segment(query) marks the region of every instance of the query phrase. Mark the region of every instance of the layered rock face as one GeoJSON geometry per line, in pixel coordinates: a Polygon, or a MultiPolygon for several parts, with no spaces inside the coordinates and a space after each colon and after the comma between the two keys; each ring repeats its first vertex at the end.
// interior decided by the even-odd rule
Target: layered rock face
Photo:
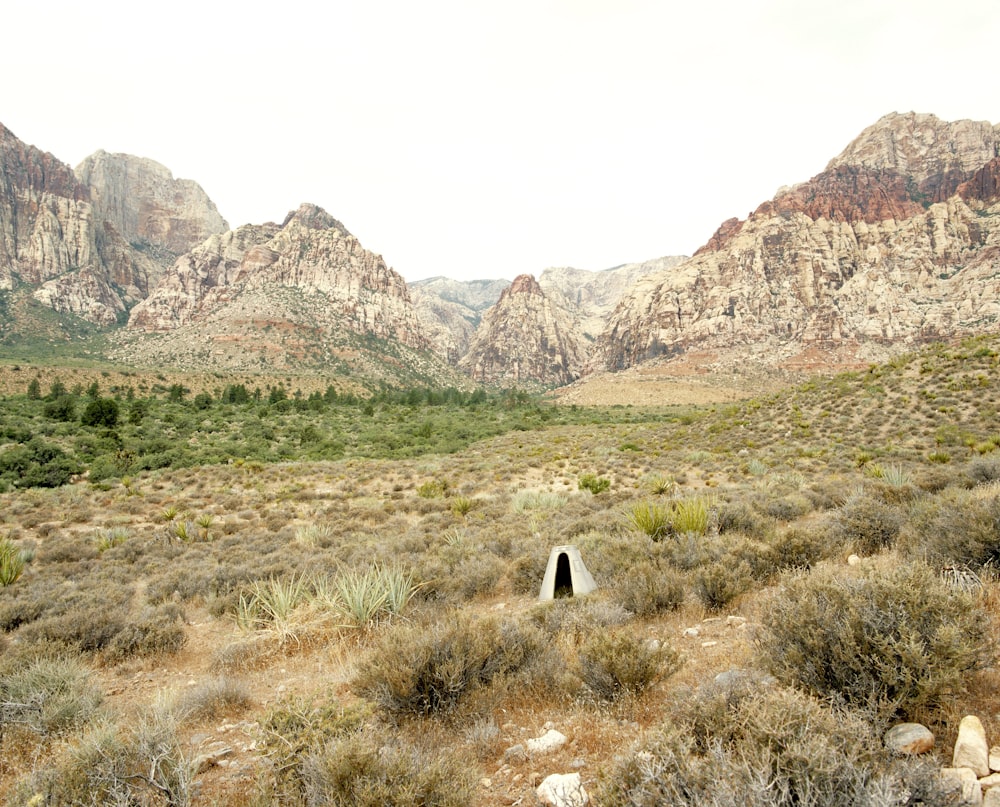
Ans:
{"type": "Polygon", "coordinates": [[[888,115],[866,131],[813,180],[779,192],[744,221],[728,220],[694,257],[676,267],[644,278],[623,298],[594,350],[594,368],[618,370],[659,355],[673,355],[697,348],[722,351],[734,364],[751,359],[762,363],[796,365],[830,358],[839,363],[880,359],[919,341],[981,331],[1000,321],[1000,207],[997,200],[1000,129],[987,123],[947,123],[929,115],[888,115]]]}
{"type": "MultiPolygon", "coordinates": [[[[58,311],[76,315],[103,327],[117,323],[129,306],[146,296],[162,270],[162,263],[130,242],[104,200],[95,204],[95,196],[88,182],[92,175],[85,170],[80,177],[55,157],[19,140],[11,131],[0,125],[0,289],[13,289],[17,283],[35,287],[34,298],[58,311]]],[[[170,221],[162,221],[156,208],[143,205],[144,193],[139,186],[123,186],[119,191],[119,202],[124,207],[130,198],[144,209],[145,229],[174,232],[173,246],[181,246],[186,228],[182,211],[175,210],[170,221]]],[[[194,184],[162,179],[157,192],[160,196],[197,196],[194,184]]],[[[188,242],[180,251],[188,249],[194,242],[188,242]]],[[[120,155],[122,164],[130,159],[120,155]]]]}
{"type": "Polygon", "coordinates": [[[128,328],[147,331],[169,331],[196,324],[210,318],[217,325],[227,319],[242,320],[240,301],[265,294],[270,290],[293,289],[309,299],[307,320],[318,317],[317,327],[345,326],[358,333],[394,340],[418,350],[427,347],[404,280],[377,255],[365,250],[345,226],[314,205],[305,204],[288,215],[282,224],[248,225],[220,235],[214,235],[173,264],[149,298],[132,309],[128,328]]]}
{"type": "Polygon", "coordinates": [[[80,182],[89,189],[91,202],[98,220],[109,222],[131,245],[165,251],[170,257],[168,264],[210,236],[228,231],[229,227],[203,189],[193,181],[174,178],[167,168],[154,161],[125,154],[98,151],[84,160],[74,171],[80,182]]]}
{"type": "Polygon", "coordinates": [[[459,281],[441,277],[436,277],[409,284],[410,293],[422,327],[435,353],[451,364],[455,364],[468,351],[471,339],[480,323],[484,311],[496,303],[502,293],[511,283],[506,280],[487,280],[459,281]]]}
{"type": "Polygon", "coordinates": [[[459,362],[459,366],[480,383],[504,386],[532,385],[553,386],[569,383],[579,377],[586,355],[580,336],[566,312],[551,303],[536,280],[531,275],[521,275],[502,293],[498,302],[486,312],[465,356],[459,362]]]}

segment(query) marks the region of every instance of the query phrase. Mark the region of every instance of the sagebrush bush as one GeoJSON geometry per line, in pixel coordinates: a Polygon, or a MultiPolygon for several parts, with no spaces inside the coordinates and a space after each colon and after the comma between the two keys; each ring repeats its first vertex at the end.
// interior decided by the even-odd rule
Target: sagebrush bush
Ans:
{"type": "Polygon", "coordinates": [[[108,643],[105,653],[110,660],[119,661],[134,657],[145,657],[161,654],[172,654],[178,652],[188,640],[184,628],[184,615],[179,606],[172,604],[164,604],[146,608],[137,620],[125,623],[122,628],[108,643]]]}
{"type": "Polygon", "coordinates": [[[950,489],[914,503],[899,540],[900,551],[923,558],[932,566],[958,566],[967,565],[977,569],[1000,562],[1000,488],[983,487],[972,490],[950,489]]]}
{"type": "Polygon", "coordinates": [[[779,569],[808,569],[827,556],[830,550],[829,542],[825,530],[819,527],[801,528],[794,527],[783,530],[770,541],[771,548],[777,560],[779,569]]]}
{"type": "Polygon", "coordinates": [[[900,508],[897,504],[887,502],[873,490],[867,489],[852,492],[843,505],[832,513],[829,532],[832,540],[848,545],[853,552],[862,555],[870,555],[893,546],[901,528],[903,520],[900,508]]]}
{"type": "Polygon", "coordinates": [[[651,807],[664,804],[710,807],[739,804],[748,807],[884,807],[888,805],[950,803],[937,765],[932,762],[890,760],[872,726],[852,711],[830,706],[793,689],[766,686],[758,680],[738,691],[709,684],[648,739],[620,758],[598,785],[595,802],[610,807],[651,807]]]}
{"type": "Polygon", "coordinates": [[[463,807],[471,803],[477,781],[476,770],[461,753],[446,750],[387,744],[384,737],[363,733],[339,738],[317,750],[306,759],[302,771],[307,805],[339,807],[463,807]]]}
{"type": "Polygon", "coordinates": [[[415,623],[395,626],[384,635],[360,666],[353,682],[356,691],[390,713],[429,714],[453,710],[466,693],[493,683],[495,679],[520,673],[542,657],[548,648],[542,633],[529,624],[512,620],[478,619],[463,614],[456,613],[430,626],[415,623]]]}
{"type": "Polygon", "coordinates": [[[601,700],[612,701],[624,696],[637,695],[654,683],[668,677],[680,668],[680,655],[671,647],[639,638],[627,630],[597,632],[579,648],[580,677],[590,690],[601,700]]]}
{"type": "Polygon", "coordinates": [[[617,578],[612,585],[612,595],[620,605],[635,615],[642,617],[652,616],[663,611],[676,609],[684,602],[685,588],[683,575],[675,570],[651,561],[643,561],[617,578]]]}
{"type": "Polygon", "coordinates": [[[705,607],[714,611],[725,609],[733,600],[754,586],[754,578],[753,571],[745,561],[732,562],[727,560],[720,560],[709,564],[698,570],[694,577],[694,586],[696,594],[705,607]]]}
{"type": "Polygon", "coordinates": [[[903,564],[891,557],[884,564],[841,568],[822,567],[790,577],[765,603],[756,642],[759,662],[784,683],[801,687],[821,697],[832,697],[884,717],[940,706],[945,698],[963,690],[968,673],[983,666],[989,658],[986,616],[981,605],[966,593],[949,588],[927,565],[916,563],[903,564]]]}

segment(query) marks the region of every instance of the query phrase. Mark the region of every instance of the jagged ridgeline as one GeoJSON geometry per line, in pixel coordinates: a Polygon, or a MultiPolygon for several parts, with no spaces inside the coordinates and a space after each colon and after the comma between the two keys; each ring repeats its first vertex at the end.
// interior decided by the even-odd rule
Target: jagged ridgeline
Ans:
{"type": "Polygon", "coordinates": [[[668,257],[596,272],[561,267],[507,281],[430,279],[409,285],[380,256],[365,249],[343,224],[315,205],[303,204],[281,221],[230,229],[203,190],[150,160],[98,151],[74,170],[0,127],[0,341],[11,357],[66,352],[128,364],[182,369],[349,374],[368,386],[427,384],[544,388],[564,385],[592,374],[683,357],[698,368],[741,372],[751,369],[826,371],[883,360],[924,343],[990,331],[1000,322],[1000,134],[989,122],[945,122],[929,114],[889,114],[867,128],[817,175],[766,200],[745,220],[729,219],[692,258],[668,257]]]}

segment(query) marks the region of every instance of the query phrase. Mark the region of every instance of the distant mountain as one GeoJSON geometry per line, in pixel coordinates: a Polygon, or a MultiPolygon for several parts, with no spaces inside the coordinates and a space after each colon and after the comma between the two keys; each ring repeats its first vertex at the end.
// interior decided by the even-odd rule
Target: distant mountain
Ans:
{"type": "Polygon", "coordinates": [[[520,275],[502,294],[496,305],[487,310],[465,356],[460,359],[458,365],[480,383],[501,386],[557,386],[569,383],[579,376],[585,356],[582,339],[567,312],[551,302],[535,279],[529,275],[520,275]]]}
{"type": "Polygon", "coordinates": [[[752,362],[780,367],[816,369],[879,359],[926,341],[994,329],[1000,321],[1000,199],[998,192],[1000,129],[986,122],[944,122],[930,114],[889,114],[867,129],[820,173],[807,182],[782,190],[743,221],[729,219],[689,261],[642,279],[623,297],[594,349],[593,368],[618,370],[652,358],[710,349],[722,363],[738,368],[752,362]]]}
{"type": "Polygon", "coordinates": [[[483,311],[496,303],[502,293],[511,283],[506,280],[485,280],[459,281],[441,277],[436,277],[409,284],[409,288],[420,322],[435,352],[451,364],[455,364],[468,350],[470,341],[480,323],[483,311]]]}
{"type": "MultiPolygon", "coordinates": [[[[123,155],[96,155],[81,165],[79,175],[55,157],[19,140],[11,131],[0,125],[0,290],[29,292],[36,300],[58,312],[73,315],[105,328],[123,320],[129,308],[148,294],[164,268],[175,257],[172,251],[185,251],[196,243],[205,230],[225,230],[225,224],[206,195],[194,183],[174,180],[162,166],[123,155]],[[158,231],[172,235],[166,256],[145,248],[124,225],[124,217],[109,216],[116,204],[121,208],[123,200],[143,217],[142,226],[152,234],[158,231]],[[164,197],[179,197],[187,201],[180,209],[159,203],[164,197]]],[[[144,243],[157,247],[163,246],[153,237],[144,243]]]]}

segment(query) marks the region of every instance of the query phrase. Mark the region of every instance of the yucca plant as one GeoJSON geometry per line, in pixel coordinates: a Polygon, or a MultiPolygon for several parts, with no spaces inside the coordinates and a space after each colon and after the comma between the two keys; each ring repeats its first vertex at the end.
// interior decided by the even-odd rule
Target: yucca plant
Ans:
{"type": "Polygon", "coordinates": [[[245,630],[267,630],[274,631],[283,643],[290,638],[295,638],[293,615],[296,609],[308,601],[311,595],[310,587],[304,577],[297,576],[286,579],[272,578],[267,581],[254,581],[246,592],[241,594],[236,613],[237,624],[245,630]]]}
{"type": "Polygon", "coordinates": [[[675,534],[686,534],[691,533],[699,535],[705,534],[708,527],[710,506],[710,502],[706,497],[697,496],[675,502],[670,517],[670,527],[675,534]]]}
{"type": "Polygon", "coordinates": [[[118,546],[122,544],[129,539],[130,535],[128,530],[123,527],[118,527],[100,531],[97,535],[95,541],[97,550],[102,553],[108,549],[118,546]]]}
{"type": "Polygon", "coordinates": [[[644,501],[633,504],[626,512],[626,516],[630,524],[637,530],[645,534],[654,540],[659,540],[667,534],[671,526],[671,509],[667,506],[652,502],[644,501]]]}
{"type": "Polygon", "coordinates": [[[0,587],[5,587],[11,585],[18,580],[24,570],[25,560],[21,553],[11,540],[7,538],[0,538],[0,587]]]}

